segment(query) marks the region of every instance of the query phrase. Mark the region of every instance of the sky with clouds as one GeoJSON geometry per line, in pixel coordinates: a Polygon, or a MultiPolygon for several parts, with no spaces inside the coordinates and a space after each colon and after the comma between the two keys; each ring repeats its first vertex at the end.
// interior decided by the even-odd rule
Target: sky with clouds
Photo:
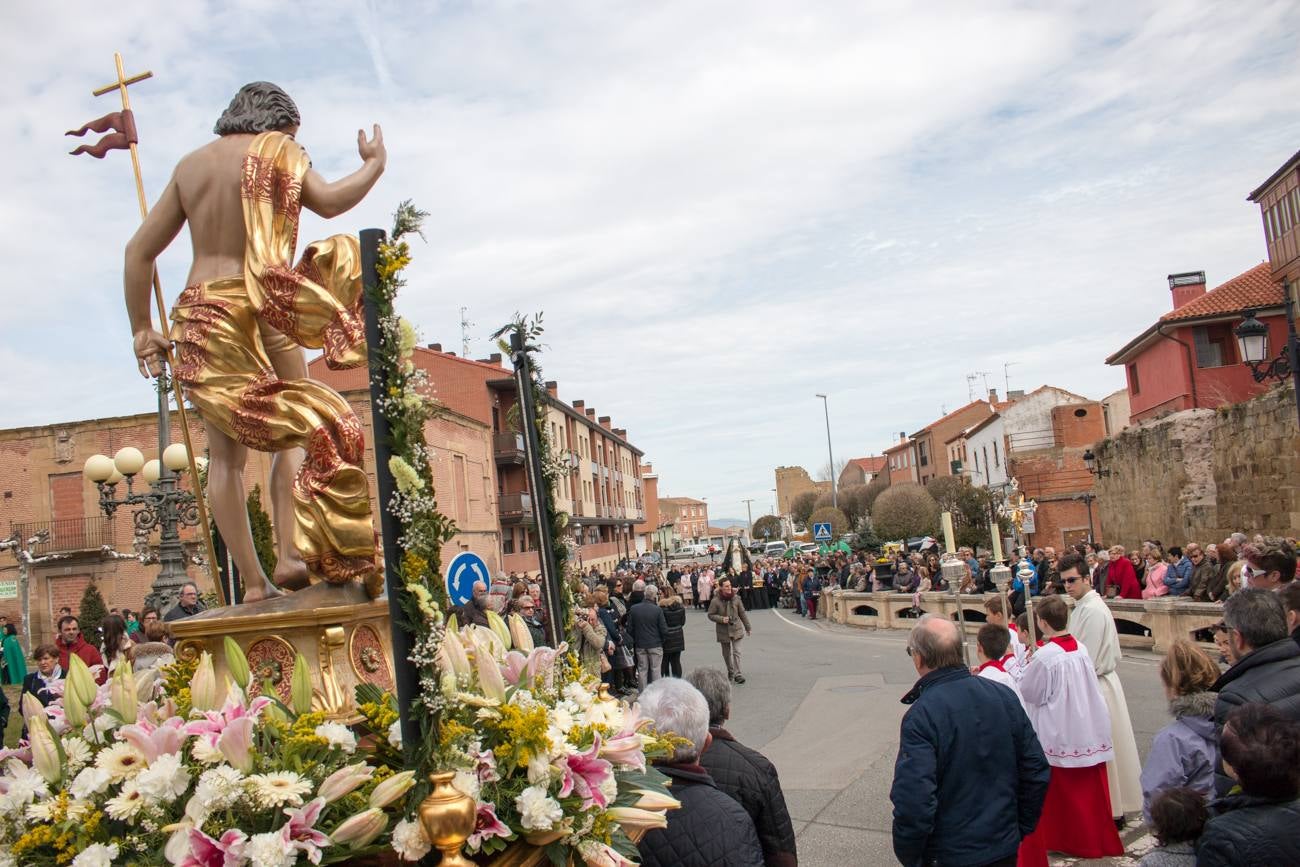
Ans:
{"type": "MultiPolygon", "coordinates": [[[[132,89],[151,200],[180,156],[210,139],[212,123],[240,84],[267,78],[290,91],[305,117],[299,138],[327,177],[356,167],[355,129],[380,122],[389,150],[389,170],[362,206],[333,222],[305,219],[302,238],[386,223],[395,204],[408,197],[432,213],[401,304],[427,341],[458,347],[460,307],[468,306],[475,356],[492,352],[488,335],[517,311],[546,313],[545,374],[626,429],[660,474],[661,494],[707,497],[714,517],[744,517],[747,497],[758,515],[771,509],[774,466],[798,463],[816,473],[826,462],[821,392],[828,393],[836,459],[878,453],[901,430],[913,431],[968,400],[967,373],[987,371],[989,386],[1031,389],[1046,382],[1099,398],[1124,384],[1103,359],[1170,307],[1166,274],[1203,268],[1214,286],[1266,257],[1257,209],[1244,196],[1300,147],[1300,67],[1295,52],[1300,10],[1293,2],[730,2],[315,2],[298,14],[253,1],[119,4],[5,4],[0,14],[5,196],[0,197],[0,256],[11,278],[0,290],[0,428],[149,411],[153,392],[136,374],[121,296],[121,253],[138,220],[127,155],[70,159],[64,131],[116,107],[88,91],[113,79],[113,50],[156,77],[132,89]]],[[[188,245],[182,237],[159,263],[170,299],[184,284],[188,245]]]]}

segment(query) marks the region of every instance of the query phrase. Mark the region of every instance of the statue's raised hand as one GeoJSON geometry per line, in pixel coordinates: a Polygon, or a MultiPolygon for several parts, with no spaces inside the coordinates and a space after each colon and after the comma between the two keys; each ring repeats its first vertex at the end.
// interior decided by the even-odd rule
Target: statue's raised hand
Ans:
{"type": "Polygon", "coordinates": [[[145,328],[134,333],[133,348],[137,358],[138,368],[142,376],[149,378],[157,377],[162,374],[170,343],[160,332],[152,328],[145,328]]]}
{"type": "Polygon", "coordinates": [[[386,164],[387,155],[383,140],[382,131],[378,124],[373,124],[373,137],[367,139],[364,130],[358,130],[358,152],[363,162],[376,161],[382,166],[386,164]]]}

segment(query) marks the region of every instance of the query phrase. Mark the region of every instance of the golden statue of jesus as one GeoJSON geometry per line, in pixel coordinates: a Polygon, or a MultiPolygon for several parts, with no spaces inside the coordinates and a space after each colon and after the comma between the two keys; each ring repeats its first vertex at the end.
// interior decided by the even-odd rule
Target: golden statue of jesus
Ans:
{"type": "Polygon", "coordinates": [[[194,254],[185,289],[173,310],[170,337],[177,349],[175,375],[204,421],[210,453],[208,492],[213,516],[245,583],[244,601],[256,601],[306,586],[314,578],[338,584],[361,579],[372,598],[382,592],[363,456],[362,426],[346,401],[330,388],[308,377],[304,348],[323,349],[330,368],[354,367],[366,363],[358,244],[355,236],[339,235],[309,245],[296,267],[293,263],[301,207],[328,219],[346,212],[362,200],[385,170],[386,153],[378,124],[370,137],[358,131],[359,170],[331,183],[312,169],[305,151],[294,139],[301,121],[297,107],[281,88],[264,81],[242,87],[214,127],[218,138],[181,159],[159,200],[125,248],[125,297],[140,373],[148,378],[161,375],[168,338],[153,327],[149,296],[155,261],[188,221],[194,254]],[[242,475],[249,447],[273,453],[270,489],[278,558],[272,582],[256,557],[247,514],[242,475]]]}

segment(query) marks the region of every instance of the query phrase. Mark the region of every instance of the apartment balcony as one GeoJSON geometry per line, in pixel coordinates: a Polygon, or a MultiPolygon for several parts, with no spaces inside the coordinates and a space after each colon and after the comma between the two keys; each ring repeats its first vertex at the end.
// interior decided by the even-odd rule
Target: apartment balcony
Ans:
{"type": "Polygon", "coordinates": [[[10,523],[11,534],[19,536],[24,541],[38,535],[44,535],[46,539],[33,545],[33,552],[38,556],[45,554],[67,554],[96,551],[105,546],[115,546],[114,524],[111,520],[102,516],[85,518],[62,519],[44,522],[10,523]]]}
{"type": "Polygon", "coordinates": [[[498,518],[503,525],[510,524],[535,523],[533,504],[529,493],[521,492],[522,493],[502,494],[498,496],[498,518]]]}
{"type": "Polygon", "coordinates": [[[523,465],[525,461],[525,453],[524,438],[521,433],[507,433],[493,434],[493,447],[494,459],[497,465],[523,465]]]}

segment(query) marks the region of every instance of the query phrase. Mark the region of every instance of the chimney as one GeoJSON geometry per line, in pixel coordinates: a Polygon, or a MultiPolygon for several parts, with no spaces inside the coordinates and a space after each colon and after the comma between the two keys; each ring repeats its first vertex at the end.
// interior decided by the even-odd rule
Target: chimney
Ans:
{"type": "Polygon", "coordinates": [[[584,400],[579,399],[572,402],[572,406],[575,411],[581,412],[584,408],[585,404],[584,400]]]}
{"type": "Polygon", "coordinates": [[[502,367],[502,353],[492,353],[489,357],[488,362],[502,367]]]}
{"type": "Polygon", "coordinates": [[[1168,275],[1168,282],[1172,297],[1173,310],[1177,310],[1183,306],[1200,297],[1206,293],[1206,280],[1204,271],[1195,271],[1168,275]]]}
{"type": "Polygon", "coordinates": [[[545,384],[545,389],[551,397],[558,397],[558,381],[547,381],[545,384]]]}
{"type": "Polygon", "coordinates": [[[440,352],[442,351],[442,347],[440,343],[431,343],[427,345],[428,349],[433,351],[440,352]]]}
{"type": "Polygon", "coordinates": [[[611,429],[611,422],[612,420],[610,416],[604,416],[599,418],[599,424],[606,429],[609,430],[611,429]]]}
{"type": "Polygon", "coordinates": [[[1007,395],[1008,401],[1015,401],[1024,398],[1025,394],[1024,390],[1010,390],[1007,395]]]}
{"type": "Polygon", "coordinates": [[[585,409],[585,413],[588,419],[595,420],[596,416],[596,411],[594,408],[586,407],[585,409]]]}
{"type": "Polygon", "coordinates": [[[899,438],[900,442],[907,441],[907,435],[905,431],[899,431],[899,438]]]}
{"type": "Polygon", "coordinates": [[[988,393],[988,399],[991,404],[995,404],[999,402],[998,399],[998,395],[996,389],[990,389],[988,393]]]}
{"type": "Polygon", "coordinates": [[[627,433],[626,429],[618,428],[613,429],[613,433],[620,438],[626,440],[627,438],[627,433]]]}

